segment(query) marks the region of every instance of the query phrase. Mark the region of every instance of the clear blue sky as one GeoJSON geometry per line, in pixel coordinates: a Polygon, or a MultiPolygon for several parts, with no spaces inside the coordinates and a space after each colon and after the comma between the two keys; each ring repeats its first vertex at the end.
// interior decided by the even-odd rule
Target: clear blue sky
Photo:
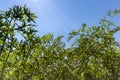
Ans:
{"type": "MultiPolygon", "coordinates": [[[[37,30],[39,30],[39,33],[37,34],[42,35],[51,32],[52,32],[56,35],[54,36],[63,35],[68,36],[68,34],[71,30],[80,28],[80,27],[82,23],[86,23],[89,25],[87,26],[98,25],[100,19],[106,16],[107,11],[110,10],[116,9],[120,9],[120,0],[0,0],[0,9],[6,10],[7,9],[10,7],[11,7],[16,4],[17,5],[22,5],[26,4],[38,17],[37,22],[37,26],[38,24],[37,30]]],[[[113,19],[114,20],[116,24],[120,26],[120,16],[118,16],[113,19]]],[[[120,42],[120,34],[119,32],[116,36],[117,40],[119,40],[120,42]]]]}

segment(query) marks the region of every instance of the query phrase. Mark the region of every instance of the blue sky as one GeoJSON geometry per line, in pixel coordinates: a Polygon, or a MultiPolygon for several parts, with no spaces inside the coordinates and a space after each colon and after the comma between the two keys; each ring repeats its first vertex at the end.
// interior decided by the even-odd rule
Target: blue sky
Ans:
{"type": "MultiPolygon", "coordinates": [[[[53,32],[55,36],[61,35],[68,36],[68,34],[71,30],[75,29],[76,30],[80,27],[82,23],[86,23],[89,25],[87,26],[98,25],[99,22],[101,18],[105,17],[108,10],[119,9],[120,9],[120,1],[118,0],[0,0],[0,9],[6,10],[7,9],[10,7],[11,7],[16,4],[17,5],[22,5],[26,4],[38,17],[36,20],[38,27],[36,28],[39,32],[38,35],[43,35],[50,32],[53,32]]],[[[118,17],[113,18],[114,22],[118,25],[120,25],[120,16],[116,16],[118,17]]],[[[120,40],[119,36],[120,32],[114,37],[116,37],[119,42],[120,40]]]]}

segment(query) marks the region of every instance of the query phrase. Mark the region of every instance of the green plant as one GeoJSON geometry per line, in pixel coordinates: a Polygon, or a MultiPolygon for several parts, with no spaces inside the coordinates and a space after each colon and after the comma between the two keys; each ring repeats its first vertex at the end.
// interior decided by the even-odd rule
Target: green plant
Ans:
{"type": "MultiPolygon", "coordinates": [[[[70,32],[69,34],[68,41],[75,37],[75,40],[71,47],[67,48],[64,46],[66,45],[62,40],[63,36],[59,36],[55,38],[54,38],[53,34],[50,33],[45,35],[41,37],[36,35],[37,30],[34,29],[34,26],[36,26],[35,19],[36,18],[35,14],[30,11],[26,6],[15,6],[11,8],[7,11],[0,11],[0,80],[119,80],[120,78],[120,48],[113,35],[120,30],[120,27],[118,27],[111,21],[113,20],[108,20],[105,18],[101,19],[100,24],[97,26],[88,27],[86,24],[83,24],[79,30],[70,32]],[[23,38],[20,40],[15,36],[20,34],[23,38]]],[[[120,12],[118,11],[120,10],[114,10],[113,12],[109,11],[108,15],[112,17],[120,12]]]]}

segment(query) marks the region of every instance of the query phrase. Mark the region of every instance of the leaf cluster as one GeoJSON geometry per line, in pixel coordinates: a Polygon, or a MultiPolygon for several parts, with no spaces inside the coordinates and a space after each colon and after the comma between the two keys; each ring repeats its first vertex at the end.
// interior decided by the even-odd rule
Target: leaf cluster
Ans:
{"type": "MultiPolygon", "coordinates": [[[[120,30],[120,27],[117,27],[112,20],[108,20],[105,18],[101,19],[100,23],[98,26],[94,26],[88,27],[87,24],[82,24],[80,29],[76,31],[74,30],[70,32],[68,37],[68,41],[74,38],[74,41],[71,47],[67,48],[65,47],[66,43],[63,42],[62,39],[65,36],[59,36],[55,38],[54,39],[54,35],[50,33],[45,35],[41,37],[36,35],[37,30],[34,29],[35,25],[36,27],[35,18],[36,18],[35,14],[30,11],[26,6],[15,6],[11,8],[7,11],[1,11],[0,14],[0,80],[119,80],[120,78],[120,46],[118,42],[117,43],[114,37],[114,34],[120,30]],[[24,39],[20,40],[16,37],[16,33],[18,36],[18,34],[22,36],[23,38],[24,39]]],[[[119,13],[119,9],[114,11],[110,11],[108,15],[115,15],[119,13]]]]}

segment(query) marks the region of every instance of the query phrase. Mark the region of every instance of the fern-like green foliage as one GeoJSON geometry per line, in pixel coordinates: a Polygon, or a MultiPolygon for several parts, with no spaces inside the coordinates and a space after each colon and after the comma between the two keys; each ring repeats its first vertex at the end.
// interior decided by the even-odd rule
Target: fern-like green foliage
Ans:
{"type": "MultiPolygon", "coordinates": [[[[59,36],[55,38],[54,39],[54,34],[49,33],[41,37],[36,35],[37,31],[34,27],[36,26],[35,19],[37,18],[35,14],[30,11],[30,9],[25,6],[16,6],[16,5],[6,11],[0,11],[0,80],[119,80],[120,78],[120,46],[118,42],[117,43],[114,37],[114,34],[120,30],[120,27],[115,25],[112,21],[105,18],[101,19],[100,24],[99,22],[98,26],[94,26],[88,27],[87,24],[82,24],[80,29],[76,31],[74,30],[70,32],[68,37],[68,41],[74,38],[74,41],[72,45],[68,48],[66,48],[66,43],[62,41],[63,36],[59,36]],[[20,35],[24,38],[20,40],[20,39],[16,37],[16,33],[20,35]]],[[[115,10],[113,11],[109,11],[108,15],[111,17],[115,16],[116,14],[120,13],[120,10],[115,10]]]]}

